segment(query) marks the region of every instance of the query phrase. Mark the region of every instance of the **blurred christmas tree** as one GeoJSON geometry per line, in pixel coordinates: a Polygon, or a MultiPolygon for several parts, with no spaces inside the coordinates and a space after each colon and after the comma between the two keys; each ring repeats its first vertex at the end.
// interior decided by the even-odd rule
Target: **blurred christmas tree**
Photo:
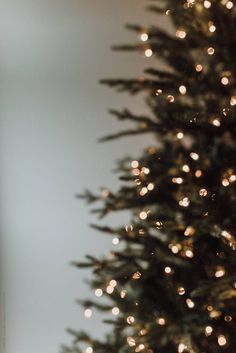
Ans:
{"type": "Polygon", "coordinates": [[[119,244],[118,251],[112,252],[109,258],[99,259],[88,255],[86,263],[77,263],[77,267],[93,267],[94,275],[91,286],[96,296],[106,298],[95,301],[84,300],[85,316],[90,317],[93,308],[112,314],[114,318],[105,320],[112,325],[111,333],[102,341],[94,339],[84,332],[71,331],[75,339],[72,348],[65,348],[63,352],[108,353],[126,352],[165,353],[205,353],[236,352],[236,187],[236,120],[235,116],[236,96],[235,78],[236,46],[236,4],[227,0],[156,0],[149,10],[169,17],[175,28],[175,36],[158,27],[144,28],[137,25],[127,26],[139,34],[138,44],[116,48],[122,50],[135,50],[143,52],[146,57],[155,56],[164,62],[166,69],[148,68],[143,79],[118,79],[102,81],[110,86],[134,94],[144,91],[147,95],[147,103],[150,109],[150,116],[137,116],[128,110],[111,112],[120,120],[132,120],[136,125],[134,130],[125,131],[106,138],[110,139],[131,134],[155,133],[158,143],[156,147],[149,147],[138,160],[125,160],[118,166],[123,183],[117,193],[105,191],[101,197],[88,192],[83,196],[90,202],[102,201],[100,215],[121,210],[129,210],[131,217],[130,225],[117,228],[95,226],[99,230],[113,236],[113,244],[119,244]]]}

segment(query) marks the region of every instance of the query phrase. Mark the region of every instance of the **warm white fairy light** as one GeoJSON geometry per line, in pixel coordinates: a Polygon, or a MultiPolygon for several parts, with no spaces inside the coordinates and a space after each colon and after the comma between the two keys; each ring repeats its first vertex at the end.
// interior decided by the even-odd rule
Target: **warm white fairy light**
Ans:
{"type": "Polygon", "coordinates": [[[225,6],[226,6],[227,9],[231,10],[232,9],[234,5],[232,1],[228,1],[225,6]]]}
{"type": "Polygon", "coordinates": [[[199,155],[197,153],[193,152],[191,152],[190,155],[191,158],[196,161],[199,159],[199,155]]]}
{"type": "Polygon", "coordinates": [[[156,224],[157,229],[162,229],[163,227],[163,222],[159,221],[157,221],[156,224]]]}
{"type": "Polygon", "coordinates": [[[191,258],[195,257],[194,256],[194,254],[192,250],[188,249],[188,251],[187,249],[185,253],[186,257],[191,258]]]}
{"type": "Polygon", "coordinates": [[[213,328],[210,326],[206,326],[205,329],[205,334],[206,336],[210,336],[213,332],[213,328]]]}
{"type": "Polygon", "coordinates": [[[182,169],[185,173],[189,173],[190,171],[190,167],[189,166],[185,164],[186,165],[183,165],[182,169]]]}
{"type": "Polygon", "coordinates": [[[93,348],[92,347],[88,347],[85,349],[85,353],[93,353],[93,348]]]}
{"type": "Polygon", "coordinates": [[[141,33],[140,37],[141,41],[146,42],[147,41],[149,37],[147,33],[141,33]]]}
{"type": "Polygon", "coordinates": [[[216,278],[220,278],[224,276],[225,274],[225,269],[223,267],[219,267],[215,272],[215,276],[216,278]]]}
{"type": "Polygon", "coordinates": [[[195,231],[195,230],[192,226],[188,226],[185,230],[184,234],[186,237],[194,235],[195,231]]]}
{"type": "Polygon", "coordinates": [[[116,237],[112,239],[112,244],[114,245],[118,245],[120,241],[119,238],[116,237]]]}
{"type": "Polygon", "coordinates": [[[108,286],[107,286],[106,290],[107,294],[112,294],[114,291],[114,287],[110,285],[108,286]]]}
{"type": "Polygon", "coordinates": [[[141,278],[141,274],[138,270],[137,272],[135,272],[132,276],[133,279],[137,280],[141,278]]]}
{"type": "Polygon", "coordinates": [[[166,320],[163,318],[158,318],[156,321],[158,325],[163,326],[166,324],[166,320]]]}
{"type": "Polygon", "coordinates": [[[154,186],[155,187],[153,183],[150,183],[147,185],[147,189],[150,191],[154,190],[154,186]]]}
{"type": "Polygon", "coordinates": [[[183,132],[178,132],[176,136],[178,140],[179,139],[180,140],[184,138],[184,136],[183,132]]]}
{"type": "Polygon", "coordinates": [[[186,298],[186,303],[189,308],[192,309],[195,307],[195,303],[189,298],[187,300],[186,298]]]}
{"type": "Polygon", "coordinates": [[[235,106],[236,104],[236,96],[232,96],[230,100],[230,104],[231,106],[235,106]]]}
{"type": "Polygon", "coordinates": [[[200,64],[196,64],[195,69],[197,72],[201,72],[203,70],[203,66],[200,64]]]}
{"type": "Polygon", "coordinates": [[[143,167],[142,170],[143,173],[147,175],[150,174],[150,169],[146,167],[143,167]]]}
{"type": "Polygon", "coordinates": [[[153,53],[152,49],[149,48],[145,50],[145,56],[149,58],[150,57],[154,54],[153,53]]]}
{"type": "Polygon", "coordinates": [[[180,246],[176,245],[172,245],[171,243],[170,247],[171,251],[175,254],[179,253],[180,249],[180,246]]]}
{"type": "Polygon", "coordinates": [[[139,162],[136,160],[135,160],[131,162],[131,167],[134,168],[134,169],[139,167],[139,162]]]}
{"type": "Polygon", "coordinates": [[[216,31],[216,27],[213,22],[210,21],[208,24],[209,28],[209,30],[212,34],[213,33],[216,31]]]}
{"type": "Polygon", "coordinates": [[[210,55],[210,56],[214,54],[215,53],[215,49],[213,47],[209,47],[207,50],[208,55],[210,55]]]}
{"type": "Polygon", "coordinates": [[[176,37],[182,39],[184,39],[186,37],[187,33],[183,30],[177,30],[176,33],[176,37]]]}
{"type": "Polygon", "coordinates": [[[139,192],[140,196],[144,196],[148,193],[148,189],[145,187],[143,187],[140,192],[140,194],[139,192]]]}
{"type": "Polygon", "coordinates": [[[185,95],[187,93],[187,89],[186,86],[182,85],[179,87],[179,92],[183,95],[185,95]]]}
{"type": "Polygon", "coordinates": [[[136,321],[135,320],[133,316],[128,316],[127,319],[127,323],[131,325],[132,324],[136,321]]]}
{"type": "Polygon", "coordinates": [[[120,311],[121,310],[117,307],[113,307],[112,310],[112,314],[116,316],[119,315],[120,311]]]}
{"type": "Polygon", "coordinates": [[[187,345],[183,343],[180,343],[178,346],[178,353],[182,353],[187,350],[187,345]]]}
{"type": "Polygon", "coordinates": [[[142,211],[141,213],[140,211],[139,218],[142,220],[146,220],[148,216],[147,212],[146,211],[142,211]]]}
{"type": "Polygon", "coordinates": [[[167,266],[166,266],[164,270],[166,274],[171,274],[172,272],[172,271],[171,267],[167,266]]]}
{"type": "Polygon", "coordinates": [[[228,85],[229,83],[229,78],[225,76],[221,78],[221,83],[224,85],[228,85]]]}
{"type": "Polygon", "coordinates": [[[221,125],[221,123],[219,119],[215,118],[212,122],[212,126],[213,125],[217,127],[220,127],[221,125]]]}
{"type": "Polygon", "coordinates": [[[183,183],[184,179],[183,181],[183,178],[179,177],[176,178],[175,176],[173,179],[172,177],[172,182],[176,184],[180,184],[179,185],[183,183]]]}
{"type": "Polygon", "coordinates": [[[86,308],[88,309],[85,309],[84,314],[85,318],[89,319],[90,318],[92,317],[92,310],[90,308],[86,308]]]}
{"type": "Polygon", "coordinates": [[[95,290],[95,296],[97,297],[101,297],[103,294],[103,290],[99,288],[95,290]]]}
{"type": "Polygon", "coordinates": [[[207,0],[205,0],[203,4],[206,9],[209,9],[211,6],[211,2],[207,0]]]}
{"type": "Polygon", "coordinates": [[[185,293],[185,288],[183,287],[179,287],[177,291],[180,296],[183,296],[185,293]]]}
{"type": "Polygon", "coordinates": [[[202,172],[199,168],[197,171],[196,169],[195,176],[196,178],[200,178],[202,176],[202,172]]]}
{"type": "Polygon", "coordinates": [[[109,285],[113,287],[113,288],[117,286],[117,281],[115,280],[111,280],[109,283],[109,285]]]}
{"type": "Polygon", "coordinates": [[[136,343],[134,338],[129,336],[128,338],[127,336],[127,343],[128,343],[130,347],[134,347],[136,344],[136,343]]]}
{"type": "Polygon", "coordinates": [[[203,197],[206,197],[208,193],[208,191],[204,188],[203,188],[199,190],[199,195],[203,197]]]}
{"type": "Polygon", "coordinates": [[[218,345],[221,346],[225,346],[227,343],[226,337],[223,335],[219,335],[218,338],[218,345]]]}
{"type": "Polygon", "coordinates": [[[126,232],[128,232],[128,233],[133,231],[133,229],[134,229],[132,225],[126,225],[125,228],[126,232]]]}
{"type": "Polygon", "coordinates": [[[167,99],[170,103],[172,103],[176,100],[175,99],[173,95],[169,95],[168,94],[167,99]]]}
{"type": "Polygon", "coordinates": [[[188,207],[190,205],[190,201],[188,197],[184,197],[183,199],[179,201],[179,205],[183,207],[188,207]]]}
{"type": "Polygon", "coordinates": [[[126,290],[122,290],[120,293],[120,297],[123,299],[126,297],[127,293],[127,291],[126,290]]]}

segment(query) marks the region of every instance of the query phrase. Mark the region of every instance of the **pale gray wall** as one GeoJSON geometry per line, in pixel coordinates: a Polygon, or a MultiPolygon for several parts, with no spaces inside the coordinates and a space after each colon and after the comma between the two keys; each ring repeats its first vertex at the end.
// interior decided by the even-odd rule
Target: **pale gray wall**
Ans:
{"type": "MultiPolygon", "coordinates": [[[[7,353],[57,353],[59,344],[71,341],[63,329],[68,326],[88,328],[98,334],[102,333],[102,325],[97,324],[96,320],[84,321],[81,311],[74,303],[75,298],[91,295],[83,280],[86,274],[69,267],[70,260],[82,259],[85,253],[104,253],[111,247],[110,240],[89,229],[87,224],[94,220],[83,203],[75,199],[74,195],[86,187],[96,190],[100,185],[117,186],[116,178],[111,172],[115,159],[127,153],[136,154],[145,143],[145,139],[128,139],[110,144],[98,145],[96,141],[98,137],[122,127],[106,113],[108,107],[134,106],[137,111],[143,111],[143,102],[139,99],[130,101],[126,95],[117,95],[96,83],[100,77],[131,76],[140,72],[147,60],[140,55],[112,53],[109,48],[111,44],[132,41],[136,37],[122,28],[125,22],[147,23],[151,17],[144,12],[144,0],[0,0],[0,41],[1,99],[0,106],[1,120],[0,124],[1,190],[1,231],[3,236],[7,276],[6,286],[7,334],[7,353]]],[[[125,222],[125,216],[119,216],[119,222],[125,222]]]]}

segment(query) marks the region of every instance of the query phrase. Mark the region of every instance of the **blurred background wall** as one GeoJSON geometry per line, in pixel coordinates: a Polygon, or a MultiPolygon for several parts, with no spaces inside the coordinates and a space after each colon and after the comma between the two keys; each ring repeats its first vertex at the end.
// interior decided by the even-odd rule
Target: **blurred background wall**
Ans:
{"type": "MultiPolygon", "coordinates": [[[[6,276],[7,353],[56,353],[60,344],[70,342],[70,338],[65,332],[66,327],[88,329],[100,336],[105,329],[98,322],[98,317],[88,321],[84,320],[82,311],[75,303],[75,298],[92,295],[83,280],[88,274],[68,266],[71,260],[82,259],[86,253],[105,253],[112,248],[111,240],[88,228],[88,223],[96,221],[83,202],[76,199],[75,194],[87,187],[95,191],[101,186],[117,187],[117,180],[112,171],[116,159],[128,154],[137,156],[142,147],[148,143],[146,139],[131,139],[105,144],[96,144],[99,137],[124,127],[107,114],[107,109],[129,106],[139,112],[143,111],[143,101],[137,98],[131,100],[124,94],[118,95],[97,83],[103,77],[125,77],[139,74],[149,59],[137,54],[111,53],[110,44],[136,41],[135,35],[123,29],[126,22],[149,23],[157,19],[144,11],[146,0],[0,0],[0,70],[1,84],[0,107],[0,147],[1,169],[0,199],[1,205],[1,228],[6,276]]],[[[126,215],[120,215],[115,222],[126,223],[126,215]]]]}

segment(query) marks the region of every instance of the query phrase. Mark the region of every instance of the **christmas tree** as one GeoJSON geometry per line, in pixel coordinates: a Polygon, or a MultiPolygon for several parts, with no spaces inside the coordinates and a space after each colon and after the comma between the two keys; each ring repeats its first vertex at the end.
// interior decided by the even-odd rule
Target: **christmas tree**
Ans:
{"type": "Polygon", "coordinates": [[[236,120],[235,116],[236,98],[235,76],[236,42],[236,5],[230,0],[157,0],[151,2],[150,10],[156,12],[158,16],[167,16],[174,26],[174,33],[167,32],[157,26],[148,28],[137,25],[128,25],[129,29],[136,32],[139,39],[135,44],[115,47],[120,50],[135,50],[148,57],[154,56],[158,59],[156,67],[146,69],[143,78],[127,79],[109,79],[102,82],[121,91],[126,91],[134,95],[144,91],[150,114],[139,116],[127,109],[123,111],[110,111],[120,121],[129,120],[136,126],[132,129],[119,132],[104,139],[108,140],[124,136],[150,133],[156,136],[157,144],[147,148],[139,158],[124,159],[118,166],[121,182],[120,190],[113,192],[104,190],[101,196],[86,191],[84,195],[88,202],[101,202],[101,206],[95,210],[102,216],[122,210],[130,211],[130,224],[116,228],[95,225],[96,229],[113,237],[113,244],[118,244],[117,251],[112,251],[108,258],[87,257],[87,262],[74,264],[79,267],[92,267],[94,272],[91,287],[97,297],[95,301],[84,300],[85,316],[89,317],[94,309],[102,310],[110,326],[109,334],[102,340],[94,339],[85,332],[70,331],[74,336],[74,344],[63,351],[69,353],[133,353],[207,353],[236,353],[236,187],[236,120]]]}

